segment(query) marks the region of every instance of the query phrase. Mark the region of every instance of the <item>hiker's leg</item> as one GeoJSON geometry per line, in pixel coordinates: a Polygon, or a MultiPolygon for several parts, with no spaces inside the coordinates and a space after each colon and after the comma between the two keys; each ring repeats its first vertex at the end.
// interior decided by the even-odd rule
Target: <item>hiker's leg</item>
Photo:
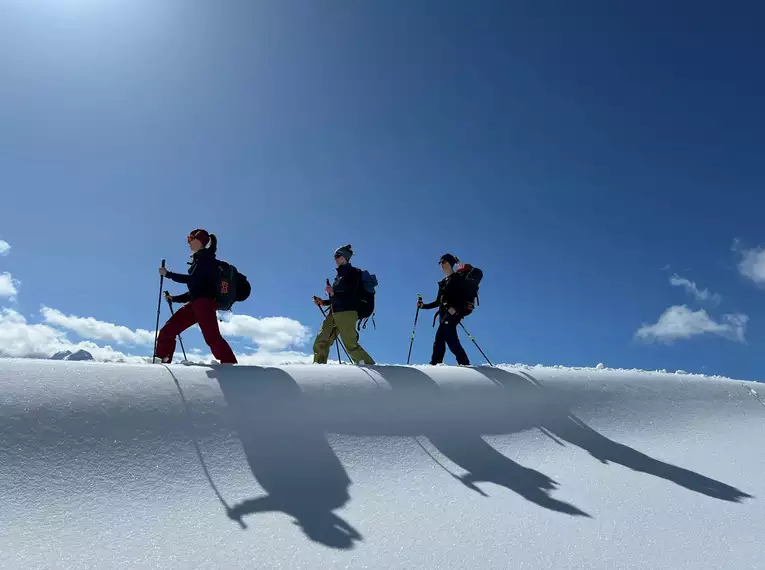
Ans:
{"type": "Polygon", "coordinates": [[[343,311],[335,314],[335,321],[340,337],[343,342],[348,353],[354,363],[375,364],[375,362],[372,358],[358,343],[359,337],[356,327],[358,316],[357,312],[353,311],[343,311]]]}
{"type": "Polygon", "coordinates": [[[455,356],[458,364],[468,366],[470,363],[466,353],[460,342],[457,328],[461,319],[450,315],[444,323],[444,338],[450,350],[455,356]]]}
{"type": "Polygon", "coordinates": [[[327,363],[331,347],[336,337],[336,332],[331,312],[324,320],[316,337],[313,347],[314,363],[323,364],[327,363]]]}
{"type": "Polygon", "coordinates": [[[434,365],[443,363],[446,350],[446,342],[444,334],[444,324],[442,319],[441,321],[435,335],[433,346],[432,355],[430,364],[434,365]]]}
{"type": "Polygon", "coordinates": [[[193,310],[190,304],[186,304],[173,314],[164,325],[159,332],[155,354],[158,358],[163,359],[168,358],[167,362],[171,362],[175,351],[176,343],[176,337],[184,331],[196,323],[196,318],[193,310]]]}
{"type": "Polygon", "coordinates": [[[194,311],[205,341],[209,346],[214,357],[222,364],[236,364],[237,360],[230,346],[225,339],[221,335],[217,318],[217,304],[215,300],[203,298],[193,301],[192,304],[194,311]]]}

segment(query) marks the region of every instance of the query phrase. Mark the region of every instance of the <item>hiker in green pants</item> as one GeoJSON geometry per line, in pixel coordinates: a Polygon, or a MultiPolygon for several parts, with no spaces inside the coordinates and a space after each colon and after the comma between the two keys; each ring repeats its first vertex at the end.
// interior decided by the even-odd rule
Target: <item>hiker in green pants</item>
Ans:
{"type": "Polygon", "coordinates": [[[316,337],[313,348],[314,356],[314,363],[327,364],[330,349],[338,334],[345,346],[348,353],[355,364],[376,364],[370,356],[358,343],[359,336],[355,326],[358,319],[359,290],[361,286],[361,271],[349,264],[353,253],[350,245],[345,245],[335,251],[334,257],[337,267],[337,275],[332,285],[328,285],[326,289],[329,299],[314,297],[314,301],[317,306],[329,306],[330,310],[322,325],[320,330],[316,337]]]}

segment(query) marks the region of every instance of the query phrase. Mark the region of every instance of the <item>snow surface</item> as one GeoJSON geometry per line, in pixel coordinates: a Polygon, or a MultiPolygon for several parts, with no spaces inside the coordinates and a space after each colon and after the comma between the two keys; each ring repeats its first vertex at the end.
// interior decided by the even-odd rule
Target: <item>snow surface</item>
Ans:
{"type": "Polygon", "coordinates": [[[382,569],[619,568],[679,569],[763,567],[765,404],[754,383],[679,374],[533,367],[368,367],[297,365],[278,367],[174,366],[0,360],[0,442],[3,460],[0,464],[0,567],[5,568],[378,568],[382,569]]]}

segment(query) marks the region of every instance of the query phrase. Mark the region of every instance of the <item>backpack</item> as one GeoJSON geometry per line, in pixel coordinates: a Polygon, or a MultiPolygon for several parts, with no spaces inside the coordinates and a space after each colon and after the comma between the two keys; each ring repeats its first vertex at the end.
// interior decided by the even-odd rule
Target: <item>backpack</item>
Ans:
{"type": "Polygon", "coordinates": [[[377,327],[374,321],[375,301],[375,287],[379,284],[376,276],[365,270],[358,269],[360,274],[359,291],[358,320],[357,331],[361,328],[365,328],[370,317],[373,319],[373,326],[377,327]]]}
{"type": "Polygon", "coordinates": [[[229,311],[234,303],[246,300],[249,296],[251,292],[251,286],[248,281],[246,276],[238,272],[236,267],[222,260],[217,261],[220,273],[218,279],[215,299],[218,305],[218,310],[229,311]]]}
{"type": "Polygon", "coordinates": [[[476,305],[480,305],[479,296],[479,289],[483,274],[482,270],[469,264],[464,264],[457,269],[456,274],[462,277],[461,290],[463,300],[465,304],[462,308],[462,315],[466,316],[472,313],[476,305]]]}

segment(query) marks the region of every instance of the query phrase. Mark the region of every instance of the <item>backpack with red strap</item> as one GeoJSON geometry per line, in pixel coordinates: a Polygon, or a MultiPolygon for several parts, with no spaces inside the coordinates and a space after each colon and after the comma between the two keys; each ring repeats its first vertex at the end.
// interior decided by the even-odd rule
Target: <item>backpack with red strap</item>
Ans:
{"type": "Polygon", "coordinates": [[[469,264],[462,264],[456,271],[456,275],[461,278],[461,296],[464,304],[460,309],[461,315],[466,316],[471,314],[476,306],[480,305],[479,296],[479,289],[483,274],[482,270],[469,264]]]}

